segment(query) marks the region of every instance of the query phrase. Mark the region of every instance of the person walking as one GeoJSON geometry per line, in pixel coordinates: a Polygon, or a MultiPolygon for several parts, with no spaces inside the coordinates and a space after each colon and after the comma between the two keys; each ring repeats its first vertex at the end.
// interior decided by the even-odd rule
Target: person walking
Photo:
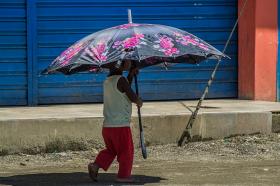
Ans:
{"type": "Polygon", "coordinates": [[[141,108],[143,103],[140,97],[138,97],[132,89],[131,85],[134,75],[137,75],[139,71],[137,67],[132,67],[130,59],[125,61],[118,61],[117,65],[110,69],[110,72],[103,84],[103,94],[104,92],[103,100],[104,104],[103,111],[104,118],[103,125],[102,134],[105,144],[105,149],[99,152],[94,162],[88,164],[89,177],[94,181],[97,181],[99,168],[101,168],[105,171],[107,171],[116,156],[119,164],[119,168],[116,180],[118,182],[133,182],[131,175],[134,153],[134,149],[130,125],[132,109],[132,103],[134,103],[141,108]],[[128,76],[124,77],[122,71],[129,70],[128,76]]]}

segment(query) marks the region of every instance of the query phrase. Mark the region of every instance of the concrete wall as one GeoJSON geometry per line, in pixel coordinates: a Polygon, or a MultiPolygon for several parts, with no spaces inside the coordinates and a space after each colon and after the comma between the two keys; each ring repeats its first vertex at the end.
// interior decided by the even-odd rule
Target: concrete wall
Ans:
{"type": "MultiPolygon", "coordinates": [[[[101,134],[103,117],[89,117],[89,118],[57,119],[24,119],[0,121],[0,154],[23,152],[28,153],[51,152],[58,150],[84,150],[88,148],[101,148],[103,141],[101,134]]],[[[193,136],[200,139],[210,139],[227,137],[233,135],[259,133],[271,133],[272,123],[272,114],[269,112],[234,112],[230,113],[207,113],[199,114],[192,131],[193,136]]],[[[183,130],[186,126],[188,119],[190,115],[181,114],[183,115],[143,116],[143,126],[145,134],[145,140],[148,145],[175,143],[177,142],[183,130]]],[[[139,146],[139,140],[138,117],[132,117],[132,128],[135,146],[139,146]]]]}
{"type": "MultiPolygon", "coordinates": [[[[238,55],[238,88],[239,98],[246,99],[276,101],[276,79],[278,38],[277,9],[277,0],[271,0],[267,1],[261,0],[248,0],[243,14],[240,18],[238,33],[238,48],[239,46],[238,55]]],[[[239,12],[240,10],[245,0],[239,0],[239,12]]]]}

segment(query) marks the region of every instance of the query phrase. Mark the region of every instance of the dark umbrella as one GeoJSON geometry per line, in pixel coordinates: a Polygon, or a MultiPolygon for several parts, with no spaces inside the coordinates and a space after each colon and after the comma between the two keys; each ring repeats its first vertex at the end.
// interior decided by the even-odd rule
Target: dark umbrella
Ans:
{"type": "Polygon", "coordinates": [[[171,63],[189,63],[193,64],[198,63],[206,59],[217,59],[225,56],[224,54],[209,44],[195,36],[185,31],[170,26],[151,24],[138,24],[130,22],[130,23],[109,28],[92,34],[80,40],[59,55],[43,73],[44,74],[48,74],[56,72],[61,72],[65,74],[70,74],[82,71],[95,71],[110,66],[109,64],[114,63],[119,60],[129,59],[137,63],[137,66],[141,68],[164,62],[171,63]],[[131,52],[126,52],[128,50],[131,52]]]}
{"type": "MultiPolygon", "coordinates": [[[[62,53],[53,61],[49,67],[42,72],[42,74],[49,74],[57,72],[61,72],[65,74],[71,74],[83,71],[98,71],[103,68],[109,68],[124,60],[130,60],[139,68],[141,68],[162,63],[185,63],[196,64],[206,59],[220,59],[227,56],[209,44],[197,37],[185,31],[170,26],[151,24],[140,24],[132,23],[131,13],[129,9],[129,23],[102,30],[86,37],[77,42],[62,53]]],[[[139,123],[142,153],[145,159],[147,156],[144,141],[140,108],[138,108],[139,123]]],[[[138,94],[137,76],[135,76],[136,93],[138,94]]]]}

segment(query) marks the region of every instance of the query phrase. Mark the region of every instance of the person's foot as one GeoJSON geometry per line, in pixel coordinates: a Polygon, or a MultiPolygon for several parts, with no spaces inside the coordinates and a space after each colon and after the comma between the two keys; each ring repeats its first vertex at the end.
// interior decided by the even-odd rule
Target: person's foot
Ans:
{"type": "Polygon", "coordinates": [[[88,172],[91,179],[95,182],[97,182],[97,179],[99,167],[96,163],[89,163],[88,166],[88,172]]]}
{"type": "Polygon", "coordinates": [[[128,178],[116,178],[116,180],[115,181],[119,183],[132,183],[135,181],[130,177],[128,178]]]}

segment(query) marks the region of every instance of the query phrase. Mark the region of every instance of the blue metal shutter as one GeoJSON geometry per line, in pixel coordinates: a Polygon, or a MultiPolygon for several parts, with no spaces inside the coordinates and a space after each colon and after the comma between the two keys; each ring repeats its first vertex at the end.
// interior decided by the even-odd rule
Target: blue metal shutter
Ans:
{"type": "MultiPolygon", "coordinates": [[[[133,20],[136,23],[151,23],[168,25],[180,28],[192,33],[200,37],[221,50],[222,50],[236,18],[237,12],[237,0],[231,0],[123,0],[121,1],[113,0],[38,0],[37,4],[38,46],[38,69],[39,71],[47,67],[53,59],[74,42],[87,35],[99,30],[125,23],[127,22],[127,8],[132,8],[133,20]]],[[[153,67],[141,70],[139,78],[140,92],[142,97],[146,100],[161,100],[194,99],[200,97],[214,67],[216,61],[210,61],[202,63],[198,66],[194,65],[176,65],[171,67],[166,70],[160,67],[153,67]]],[[[39,77],[38,87],[38,104],[61,103],[102,102],[102,83],[107,74],[95,74],[81,73],[69,76],[59,75],[44,76],[39,77]]],[[[209,91],[208,98],[230,98],[237,97],[237,37],[236,33],[226,53],[233,59],[223,61],[216,75],[215,81],[209,91]]]]}
{"type": "Polygon", "coordinates": [[[27,69],[26,48],[26,14],[25,10],[26,6],[25,0],[1,0],[0,5],[0,105],[27,105],[27,74],[26,67],[27,69]]]}

